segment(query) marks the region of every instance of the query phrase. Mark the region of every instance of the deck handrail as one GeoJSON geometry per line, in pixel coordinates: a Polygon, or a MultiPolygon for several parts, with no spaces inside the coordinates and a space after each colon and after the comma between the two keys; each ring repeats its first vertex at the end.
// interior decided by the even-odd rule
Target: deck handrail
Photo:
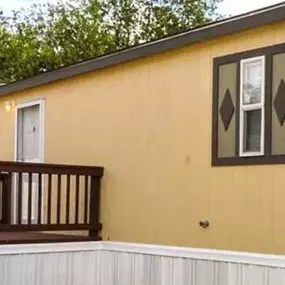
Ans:
{"type": "Polygon", "coordinates": [[[5,161],[0,161],[0,171],[5,172],[20,172],[31,173],[54,174],[59,174],[82,175],[90,175],[98,177],[102,177],[104,173],[104,167],[92,166],[74,165],[62,164],[40,163],[17,162],[5,161]]]}

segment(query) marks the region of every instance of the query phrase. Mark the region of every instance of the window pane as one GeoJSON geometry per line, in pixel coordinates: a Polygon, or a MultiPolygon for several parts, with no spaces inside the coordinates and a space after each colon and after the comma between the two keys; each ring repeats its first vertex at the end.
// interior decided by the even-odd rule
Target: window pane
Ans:
{"type": "Polygon", "coordinates": [[[261,102],[261,98],[262,82],[263,81],[262,76],[263,72],[262,71],[262,61],[263,60],[259,59],[258,60],[247,62],[242,65],[243,71],[243,76],[242,80],[243,84],[243,104],[250,104],[259,103],[261,102]]]}
{"type": "Polygon", "coordinates": [[[247,152],[258,152],[260,151],[261,139],[261,110],[256,110],[252,111],[246,111],[244,114],[244,142],[243,144],[244,150],[242,151],[247,152]]]}

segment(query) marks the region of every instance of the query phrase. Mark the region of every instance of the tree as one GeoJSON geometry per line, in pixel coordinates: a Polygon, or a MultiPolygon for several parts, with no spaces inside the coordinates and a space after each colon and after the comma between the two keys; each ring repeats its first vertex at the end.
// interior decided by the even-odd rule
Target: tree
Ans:
{"type": "Polygon", "coordinates": [[[175,34],[197,26],[203,25],[220,17],[216,12],[218,3],[222,1],[218,0],[205,0],[200,1],[194,0],[145,0],[145,13],[142,20],[141,37],[145,40],[151,40],[175,34]]]}
{"type": "Polygon", "coordinates": [[[217,19],[217,6],[220,0],[67,0],[54,5],[48,3],[31,6],[28,10],[13,11],[13,16],[6,16],[0,13],[0,82],[7,83],[33,76],[41,73],[68,65],[148,41],[171,35],[208,22],[217,19]]]}

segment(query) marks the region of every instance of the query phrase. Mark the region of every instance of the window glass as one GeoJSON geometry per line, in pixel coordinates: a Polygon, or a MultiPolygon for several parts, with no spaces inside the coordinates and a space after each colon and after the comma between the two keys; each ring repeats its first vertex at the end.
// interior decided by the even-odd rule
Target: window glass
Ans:
{"type": "Polygon", "coordinates": [[[243,76],[242,80],[243,84],[242,89],[243,87],[243,104],[250,104],[259,103],[261,102],[262,78],[262,60],[260,59],[256,59],[258,60],[247,62],[246,61],[243,65],[243,76]]]}
{"type": "Polygon", "coordinates": [[[244,137],[243,135],[244,140],[243,147],[244,147],[243,151],[246,152],[259,152],[261,148],[261,110],[259,109],[260,110],[256,110],[248,111],[244,112],[244,137]]]}

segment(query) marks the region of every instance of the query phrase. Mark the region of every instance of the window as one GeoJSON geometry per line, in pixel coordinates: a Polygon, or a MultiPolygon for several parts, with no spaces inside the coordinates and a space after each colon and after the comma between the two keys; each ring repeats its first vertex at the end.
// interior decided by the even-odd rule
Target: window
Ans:
{"type": "Polygon", "coordinates": [[[264,111],[265,71],[265,56],[262,57],[252,58],[241,61],[240,88],[240,125],[239,123],[240,131],[240,156],[255,156],[264,154],[264,111]]]}
{"type": "Polygon", "coordinates": [[[235,54],[228,55],[214,59],[213,72],[213,91],[212,146],[212,166],[239,165],[268,164],[285,164],[285,43],[278,45],[260,48],[235,54]]]}

